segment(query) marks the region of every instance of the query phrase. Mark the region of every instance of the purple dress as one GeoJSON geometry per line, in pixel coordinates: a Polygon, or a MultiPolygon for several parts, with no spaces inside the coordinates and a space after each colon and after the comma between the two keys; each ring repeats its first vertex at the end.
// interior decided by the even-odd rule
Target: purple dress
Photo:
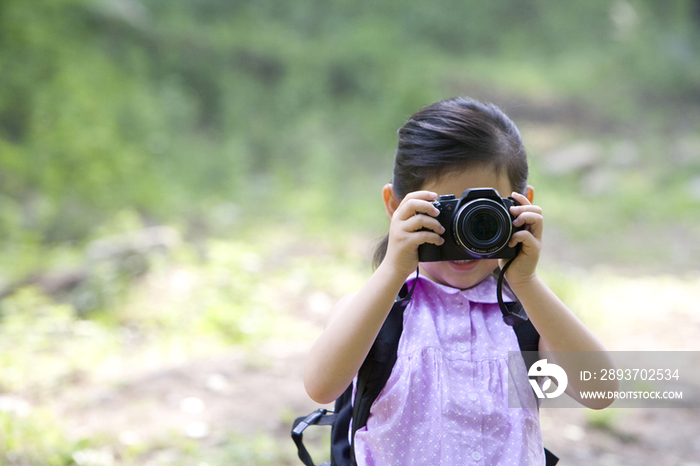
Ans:
{"type": "MultiPolygon", "coordinates": [[[[421,276],[416,284],[412,299],[404,312],[404,328],[399,344],[397,361],[385,387],[372,406],[366,426],[356,432],[355,449],[358,466],[431,465],[544,465],[545,461],[538,413],[531,390],[521,392],[520,397],[532,397],[521,405],[530,407],[509,407],[509,390],[508,351],[520,351],[514,330],[503,322],[496,296],[496,281],[491,275],[473,289],[461,290],[441,285],[421,276]]],[[[524,369],[517,376],[521,386],[529,386],[524,369]]]]}

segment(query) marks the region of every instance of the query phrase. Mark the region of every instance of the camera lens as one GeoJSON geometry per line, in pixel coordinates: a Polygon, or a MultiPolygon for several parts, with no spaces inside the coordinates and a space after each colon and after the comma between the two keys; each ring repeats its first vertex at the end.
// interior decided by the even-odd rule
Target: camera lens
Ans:
{"type": "Polygon", "coordinates": [[[512,230],[511,218],[505,207],[489,199],[478,199],[463,206],[455,217],[453,233],[457,242],[473,256],[488,256],[500,250],[509,242],[512,230]]]}
{"type": "Polygon", "coordinates": [[[498,235],[500,228],[497,218],[490,212],[482,211],[470,216],[467,222],[466,228],[468,228],[471,237],[480,242],[490,242],[498,235]]]}

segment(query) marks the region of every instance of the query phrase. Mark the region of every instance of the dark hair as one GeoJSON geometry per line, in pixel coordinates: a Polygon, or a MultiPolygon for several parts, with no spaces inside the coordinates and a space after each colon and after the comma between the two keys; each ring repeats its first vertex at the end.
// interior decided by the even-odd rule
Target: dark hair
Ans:
{"type": "MultiPolygon", "coordinates": [[[[450,172],[463,170],[476,166],[488,166],[500,174],[505,170],[513,190],[525,194],[527,186],[528,169],[526,152],[519,132],[516,126],[497,106],[464,97],[458,97],[436,103],[420,110],[411,117],[398,132],[398,145],[395,157],[393,183],[394,194],[399,201],[407,194],[421,189],[426,184],[450,172]]],[[[388,242],[388,235],[377,247],[374,256],[374,266],[378,267],[384,258],[388,242]]]]}

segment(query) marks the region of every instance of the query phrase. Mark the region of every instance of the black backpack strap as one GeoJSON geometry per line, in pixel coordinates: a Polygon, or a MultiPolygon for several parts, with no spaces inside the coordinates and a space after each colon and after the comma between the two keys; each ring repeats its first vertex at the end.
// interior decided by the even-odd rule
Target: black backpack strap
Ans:
{"type": "Polygon", "coordinates": [[[336,400],[334,410],[336,414],[336,421],[332,427],[331,432],[331,466],[346,466],[351,464],[352,457],[349,436],[349,428],[353,410],[352,402],[353,390],[353,384],[351,383],[342,395],[336,400]]]}
{"type": "Polygon", "coordinates": [[[523,321],[521,321],[512,327],[518,340],[519,348],[521,352],[527,368],[528,368],[538,360],[538,351],[540,336],[530,319],[523,321]]]}
{"type": "Polygon", "coordinates": [[[540,336],[538,332],[532,323],[528,318],[527,320],[522,320],[512,327],[516,335],[520,352],[525,364],[526,369],[530,368],[533,364],[539,360],[539,352],[538,352],[540,336]]]}
{"type": "Polygon", "coordinates": [[[545,457],[546,461],[545,465],[548,466],[554,466],[558,463],[559,459],[558,457],[553,454],[548,450],[545,447],[545,457]]]}
{"type": "Polygon", "coordinates": [[[334,425],[337,417],[335,413],[327,411],[326,409],[318,409],[307,416],[298,418],[294,422],[291,436],[297,447],[299,458],[306,466],[314,466],[314,464],[311,457],[303,443],[303,433],[306,428],[311,425],[334,425]]]}
{"type": "MultiPolygon", "coordinates": [[[[515,324],[513,328],[517,338],[520,350],[527,368],[531,367],[539,358],[538,351],[540,336],[531,321],[530,319],[522,320],[515,324]]],[[[555,466],[559,460],[555,455],[545,448],[544,451],[545,452],[546,466],[555,466]]]]}
{"type": "Polygon", "coordinates": [[[307,427],[312,425],[331,426],[331,462],[322,464],[321,466],[346,466],[350,465],[351,458],[349,438],[349,425],[352,414],[352,403],[353,385],[351,384],[341,396],[336,400],[334,410],[318,409],[307,416],[297,418],[294,422],[291,434],[293,440],[297,448],[298,456],[305,466],[316,466],[303,442],[303,433],[307,427]]]}
{"type": "Polygon", "coordinates": [[[529,319],[514,326],[512,326],[518,340],[520,351],[538,351],[540,336],[531,321],[529,319]]]}

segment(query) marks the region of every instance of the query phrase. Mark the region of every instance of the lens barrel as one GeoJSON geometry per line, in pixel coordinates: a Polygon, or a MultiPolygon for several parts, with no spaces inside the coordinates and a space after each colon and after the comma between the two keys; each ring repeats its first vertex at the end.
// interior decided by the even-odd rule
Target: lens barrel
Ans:
{"type": "Polygon", "coordinates": [[[482,256],[492,255],[507,245],[512,233],[512,220],[509,213],[504,206],[490,199],[481,198],[470,202],[464,205],[454,217],[453,234],[457,243],[473,255],[482,256]]]}

